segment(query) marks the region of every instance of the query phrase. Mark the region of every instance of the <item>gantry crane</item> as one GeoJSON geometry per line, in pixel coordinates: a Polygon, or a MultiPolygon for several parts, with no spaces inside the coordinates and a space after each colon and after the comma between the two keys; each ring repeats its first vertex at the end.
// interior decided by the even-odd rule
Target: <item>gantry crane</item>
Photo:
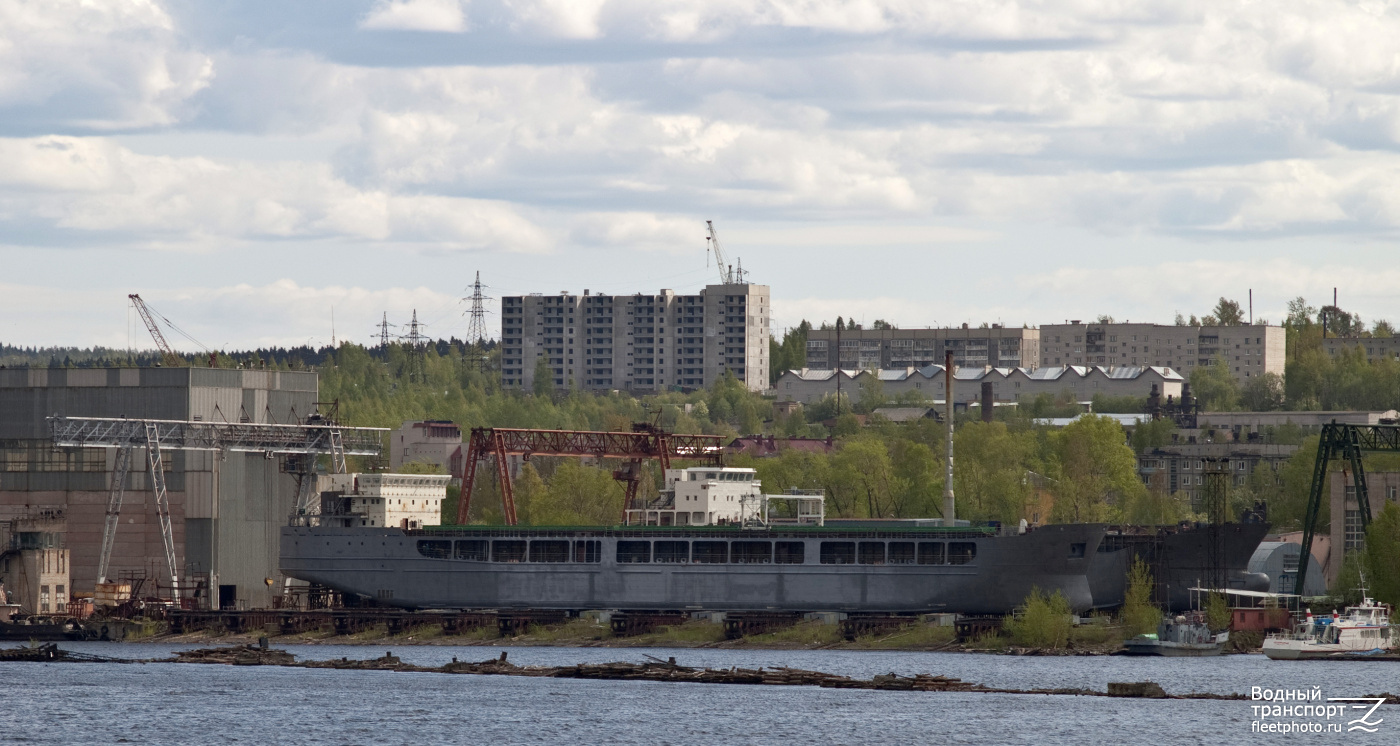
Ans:
{"type": "Polygon", "coordinates": [[[671,459],[687,459],[717,466],[722,465],[723,437],[715,435],[697,435],[668,433],[648,422],[633,425],[633,432],[576,431],[492,428],[472,428],[466,457],[463,461],[461,496],[458,506],[457,523],[465,525],[468,520],[477,462],[495,456],[502,495],[502,507],[507,525],[516,525],[517,520],[507,456],[512,454],[525,456],[566,456],[628,459],[624,467],[613,472],[613,478],[624,483],[625,494],[624,511],[631,506],[640,482],[640,465],[643,459],[658,459],[664,470],[670,468],[671,459]]]}
{"type": "MultiPolygon", "coordinates": [[[[341,427],[332,420],[310,417],[307,424],[295,425],[115,418],[55,417],[48,417],[50,437],[56,447],[81,448],[115,448],[116,458],[110,488],[98,573],[98,583],[107,582],[112,548],[126,482],[136,448],[145,448],[150,488],[154,496],[174,597],[179,599],[179,576],[162,455],[162,451],[179,450],[261,453],[270,458],[277,455],[311,458],[318,454],[330,454],[339,474],[345,471],[345,455],[378,455],[381,451],[384,428],[341,427]]],[[[305,487],[299,487],[296,515],[308,514],[314,492],[305,487]]]]}

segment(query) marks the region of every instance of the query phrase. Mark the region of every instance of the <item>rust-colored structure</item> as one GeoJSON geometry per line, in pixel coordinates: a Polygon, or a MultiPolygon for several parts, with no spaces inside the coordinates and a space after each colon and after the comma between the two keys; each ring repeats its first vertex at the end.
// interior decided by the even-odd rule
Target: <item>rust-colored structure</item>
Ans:
{"type": "Polygon", "coordinates": [[[631,506],[639,485],[641,461],[649,459],[660,460],[663,470],[670,468],[672,458],[722,466],[723,436],[668,433],[655,425],[635,424],[631,432],[584,431],[492,428],[473,428],[470,435],[467,455],[463,462],[462,491],[458,505],[457,524],[467,524],[477,463],[494,455],[501,487],[504,516],[508,525],[517,525],[512,483],[506,459],[507,455],[587,457],[628,459],[628,463],[613,472],[614,478],[625,483],[624,511],[631,506]]]}

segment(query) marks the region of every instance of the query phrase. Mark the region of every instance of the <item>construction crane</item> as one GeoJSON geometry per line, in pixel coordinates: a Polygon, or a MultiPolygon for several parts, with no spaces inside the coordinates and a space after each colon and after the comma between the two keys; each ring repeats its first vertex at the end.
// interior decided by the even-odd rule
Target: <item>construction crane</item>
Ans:
{"type": "Polygon", "coordinates": [[[627,459],[628,464],[613,472],[614,479],[623,482],[625,492],[624,511],[632,506],[640,481],[640,466],[643,459],[658,459],[664,470],[670,468],[671,459],[689,459],[716,466],[722,465],[723,436],[668,433],[649,423],[634,424],[632,432],[575,431],[492,428],[473,428],[470,435],[467,455],[463,462],[461,496],[458,506],[457,524],[465,525],[468,520],[477,462],[495,456],[502,495],[502,507],[507,525],[516,525],[517,518],[507,457],[512,454],[525,456],[565,456],[627,459]]]}
{"type": "Polygon", "coordinates": [[[736,270],[734,265],[727,264],[720,241],[712,221],[706,220],[708,234],[706,238],[707,242],[707,259],[709,253],[713,252],[719,270],[720,284],[744,284],[744,271],[740,259],[736,270]]]}
{"type": "MultiPolygon", "coordinates": [[[[159,349],[162,355],[162,364],[167,367],[181,367],[185,366],[185,361],[179,354],[174,351],[165,338],[156,320],[156,315],[145,303],[137,293],[128,296],[159,349]]],[[[207,347],[173,324],[168,318],[159,317],[169,326],[191,341],[203,348],[209,353],[209,367],[217,367],[217,353],[207,347]]]]}

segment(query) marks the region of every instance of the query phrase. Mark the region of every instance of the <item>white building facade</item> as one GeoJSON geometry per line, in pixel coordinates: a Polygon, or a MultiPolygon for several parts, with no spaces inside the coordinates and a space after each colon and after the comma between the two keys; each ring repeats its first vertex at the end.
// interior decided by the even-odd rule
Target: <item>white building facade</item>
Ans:
{"type": "Polygon", "coordinates": [[[446,475],[395,474],[390,473],[321,474],[318,485],[322,496],[322,521],[333,521],[347,527],[396,527],[412,529],[441,524],[441,509],[450,477],[446,475]]]}

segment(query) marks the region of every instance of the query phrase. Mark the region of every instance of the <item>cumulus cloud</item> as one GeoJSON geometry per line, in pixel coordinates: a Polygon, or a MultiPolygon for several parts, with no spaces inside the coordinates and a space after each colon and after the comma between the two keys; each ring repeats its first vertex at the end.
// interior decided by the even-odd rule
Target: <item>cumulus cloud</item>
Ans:
{"type": "Polygon", "coordinates": [[[230,162],[207,158],[152,157],[135,153],[104,139],[53,136],[27,139],[0,139],[0,219],[44,219],[57,228],[188,240],[193,246],[220,239],[343,238],[416,244],[426,248],[536,252],[548,250],[553,243],[549,233],[510,205],[496,200],[391,193],[357,188],[336,177],[327,164],[230,162]]]}
{"type": "Polygon", "coordinates": [[[0,3],[0,110],[6,111],[0,130],[32,132],[47,127],[106,130],[169,125],[179,121],[190,112],[190,100],[215,79],[211,57],[186,47],[167,12],[151,0],[118,0],[96,3],[73,0],[20,1],[0,3]]]}
{"type": "Polygon", "coordinates": [[[462,3],[457,0],[378,0],[375,5],[360,22],[360,28],[370,30],[400,30],[460,33],[468,28],[462,3]]]}

